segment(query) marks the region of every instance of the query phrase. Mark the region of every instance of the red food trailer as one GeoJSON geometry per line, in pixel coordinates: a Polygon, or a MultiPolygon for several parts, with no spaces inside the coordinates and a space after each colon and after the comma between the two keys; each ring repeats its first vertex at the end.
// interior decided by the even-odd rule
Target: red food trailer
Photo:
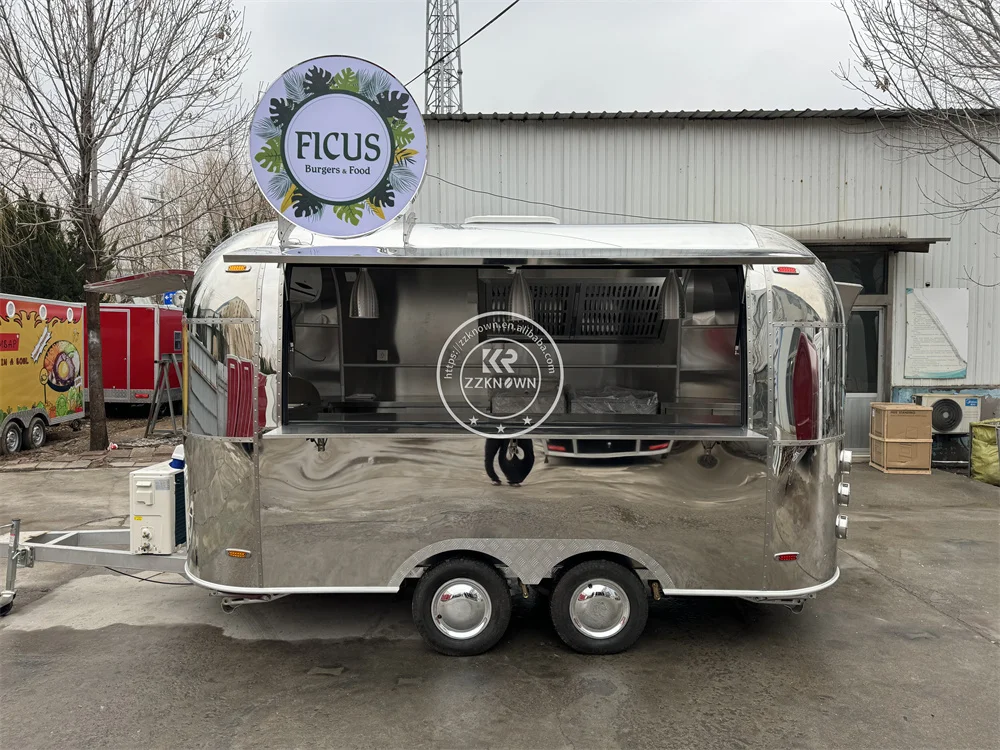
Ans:
{"type": "MultiPolygon", "coordinates": [[[[161,305],[143,304],[106,304],[101,304],[101,330],[103,379],[106,403],[150,403],[156,386],[157,362],[175,354],[179,362],[182,351],[182,313],[180,309],[161,305]]],[[[181,384],[173,367],[168,369],[169,381],[169,399],[175,401],[181,399],[181,384]]]]}
{"type": "MultiPolygon", "coordinates": [[[[101,305],[101,333],[103,378],[106,403],[149,403],[153,401],[160,367],[166,367],[169,389],[161,399],[175,401],[182,397],[179,375],[182,352],[182,311],[178,308],[163,305],[106,303],[101,305]]],[[[193,275],[192,271],[169,269],[133,275],[90,284],[88,290],[103,293],[147,297],[186,287],[193,275]]]]}

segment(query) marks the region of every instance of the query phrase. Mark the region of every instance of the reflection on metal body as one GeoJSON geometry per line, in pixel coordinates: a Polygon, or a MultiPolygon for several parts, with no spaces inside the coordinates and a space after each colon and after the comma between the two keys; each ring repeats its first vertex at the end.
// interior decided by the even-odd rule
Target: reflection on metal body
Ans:
{"type": "Polygon", "coordinates": [[[265,404],[260,410],[264,416],[264,430],[272,429],[281,423],[281,385],[282,359],[281,352],[283,331],[282,318],[282,294],[283,270],[277,265],[264,265],[261,275],[261,296],[259,326],[259,363],[260,373],[264,378],[264,392],[265,404]]]}
{"type": "Polygon", "coordinates": [[[253,443],[214,440],[188,435],[185,441],[185,453],[188,494],[188,515],[190,524],[188,539],[188,567],[196,577],[222,585],[252,588],[261,586],[260,515],[254,468],[253,443]],[[228,548],[238,548],[250,552],[246,558],[233,558],[226,553],[228,548]]]}
{"type": "Polygon", "coordinates": [[[699,589],[759,589],[762,578],[761,537],[764,521],[766,474],[764,441],[716,443],[711,450],[716,461],[707,468],[698,461],[706,452],[701,442],[677,443],[668,459],[571,461],[551,458],[549,464],[537,463],[522,487],[494,487],[483,470],[483,441],[473,436],[426,437],[349,435],[329,439],[323,452],[304,439],[264,437],[260,456],[261,530],[265,588],[300,586],[375,586],[395,584],[421,562],[419,553],[445,540],[468,539],[497,542],[495,556],[531,584],[550,574],[553,565],[580,552],[608,550],[603,540],[623,541],[657,563],[667,577],[664,588],[699,589]],[[589,548],[577,540],[591,540],[589,548]]]}
{"type": "Polygon", "coordinates": [[[256,347],[254,343],[254,323],[223,323],[216,320],[195,319],[189,322],[188,348],[189,358],[186,427],[189,434],[203,436],[233,438],[251,438],[254,433],[254,418],[257,400],[255,392],[263,390],[264,382],[254,365],[256,347]]]}
{"type": "Polygon", "coordinates": [[[774,352],[773,368],[774,380],[774,438],[780,441],[807,441],[843,436],[843,423],[844,385],[841,377],[843,332],[841,327],[802,327],[792,324],[775,325],[773,330],[774,352]],[[802,352],[810,352],[805,358],[802,352]]]}
{"type": "Polygon", "coordinates": [[[772,322],[776,324],[785,323],[816,323],[843,326],[844,320],[842,304],[836,287],[825,266],[818,264],[795,266],[796,274],[779,274],[770,266],[766,267],[773,304],[772,322]]]}
{"type": "Polygon", "coordinates": [[[836,572],[836,554],[835,523],[838,511],[836,494],[839,472],[839,447],[835,441],[809,445],[781,445],[774,448],[768,499],[772,528],[772,538],[765,559],[766,588],[780,590],[806,587],[829,580],[836,572]],[[797,550],[800,554],[795,562],[778,562],[773,555],[786,550],[797,550]]]}
{"type": "Polygon", "coordinates": [[[747,388],[748,428],[762,434],[769,434],[769,386],[768,379],[770,359],[768,349],[770,326],[770,316],[769,309],[770,297],[766,274],[759,267],[747,267],[745,274],[745,303],[747,354],[747,388]]]}
{"type": "MultiPolygon", "coordinates": [[[[584,553],[611,553],[629,560],[667,593],[724,594],[760,598],[808,595],[836,581],[837,487],[848,478],[840,457],[843,439],[843,309],[830,275],[795,242],[768,230],[752,229],[757,244],[802,260],[795,274],[777,274],[772,266],[744,266],[746,345],[746,439],[676,436],[666,459],[566,460],[552,454],[548,463],[538,462],[520,487],[492,486],[483,469],[483,441],[468,435],[333,434],[318,440],[281,430],[284,266],[260,262],[247,273],[226,275],[224,253],[251,247],[258,260],[275,251],[273,223],[235,236],[203,264],[188,298],[189,357],[188,474],[191,525],[188,571],[198,583],[231,591],[391,591],[437,556],[464,550],[493,558],[526,583],[537,583],[565,560],[584,553]],[[234,434],[226,357],[234,357],[250,366],[254,415],[260,420],[234,434]],[[815,371],[813,400],[796,400],[790,387],[802,348],[815,371]],[[250,555],[238,560],[227,555],[226,548],[246,549],[250,555]],[[775,553],[798,550],[795,561],[777,561],[775,553]],[[800,409],[811,403],[814,410],[804,420],[800,409]]],[[[402,351],[422,339],[412,331],[449,330],[478,310],[475,299],[437,297],[427,310],[429,286],[415,277],[386,295],[379,291],[381,317],[393,320],[391,340],[376,348],[402,351]]],[[[730,394],[741,385],[729,373],[682,381],[680,395],[699,399],[730,394]]],[[[634,236],[637,249],[604,253],[595,235],[594,250],[624,263],[636,258],[656,260],[644,230],[621,229],[615,236],[621,245],[634,236]]],[[[392,376],[396,397],[423,391],[411,380],[425,375],[404,370],[392,376]]],[[[340,300],[350,293],[350,264],[340,257],[334,271],[340,300]]],[[[417,275],[468,275],[472,268],[417,270],[417,275]]],[[[363,336],[366,322],[339,317],[337,325],[356,326],[352,336],[363,336]]],[[[551,260],[584,256],[552,245],[551,260]]],[[[339,372],[337,387],[350,392],[349,373],[339,372]]],[[[698,250],[687,249],[683,261],[697,264],[698,250]]],[[[438,229],[419,235],[429,247],[438,229]]],[[[684,349],[685,361],[707,354],[684,349]]],[[[391,372],[360,362],[386,378],[391,372]]],[[[723,350],[707,353],[724,364],[723,350]]],[[[551,435],[545,439],[571,439],[579,435],[551,435]]],[[[615,360],[633,357],[622,347],[615,360]]],[[[377,267],[370,273],[377,288],[380,277],[377,267]]],[[[360,371],[353,390],[364,390],[360,371]]],[[[561,239],[544,235],[539,246],[561,239]]],[[[640,437],[670,440],[669,433],[640,437]]]]}

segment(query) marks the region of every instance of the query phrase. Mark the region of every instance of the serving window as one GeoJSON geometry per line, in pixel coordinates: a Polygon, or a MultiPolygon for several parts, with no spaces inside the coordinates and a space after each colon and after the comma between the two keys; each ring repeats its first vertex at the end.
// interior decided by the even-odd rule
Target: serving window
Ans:
{"type": "Polygon", "coordinates": [[[517,415],[518,426],[545,417],[540,434],[655,434],[665,428],[730,428],[745,425],[743,284],[741,267],[669,267],[635,266],[616,268],[365,266],[293,266],[286,270],[284,423],[336,423],[360,430],[420,431],[425,428],[462,432],[455,419],[501,424],[506,415],[517,415]],[[520,313],[545,330],[545,348],[538,348],[536,330],[482,330],[484,321],[507,319],[506,312],[520,313]],[[555,349],[561,360],[562,384],[547,358],[555,349]]]}

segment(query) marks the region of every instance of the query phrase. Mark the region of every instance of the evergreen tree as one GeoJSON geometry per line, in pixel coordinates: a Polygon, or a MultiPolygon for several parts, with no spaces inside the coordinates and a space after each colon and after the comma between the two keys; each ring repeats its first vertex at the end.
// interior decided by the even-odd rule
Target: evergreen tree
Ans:
{"type": "Polygon", "coordinates": [[[60,211],[50,206],[42,193],[35,200],[26,192],[13,201],[0,192],[0,290],[12,294],[71,301],[83,301],[83,277],[77,270],[83,261],[75,249],[77,243],[67,231],[60,211]]]}

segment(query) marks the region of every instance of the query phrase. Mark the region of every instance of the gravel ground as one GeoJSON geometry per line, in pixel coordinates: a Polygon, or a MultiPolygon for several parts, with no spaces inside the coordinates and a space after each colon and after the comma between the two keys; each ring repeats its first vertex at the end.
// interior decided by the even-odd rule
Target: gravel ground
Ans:
{"type": "MultiPolygon", "coordinates": [[[[58,425],[49,429],[46,444],[38,449],[26,450],[10,455],[0,455],[0,470],[18,464],[72,460],[91,453],[89,445],[90,432],[90,418],[76,422],[58,425]]],[[[129,408],[114,407],[108,417],[109,439],[121,450],[176,444],[181,441],[179,437],[158,435],[150,438],[144,436],[147,421],[148,407],[142,406],[129,408]]],[[[158,429],[167,429],[170,425],[169,417],[158,422],[158,429]]],[[[119,454],[109,451],[108,456],[112,458],[119,454]]],[[[86,458],[95,458],[89,454],[86,458]]]]}

